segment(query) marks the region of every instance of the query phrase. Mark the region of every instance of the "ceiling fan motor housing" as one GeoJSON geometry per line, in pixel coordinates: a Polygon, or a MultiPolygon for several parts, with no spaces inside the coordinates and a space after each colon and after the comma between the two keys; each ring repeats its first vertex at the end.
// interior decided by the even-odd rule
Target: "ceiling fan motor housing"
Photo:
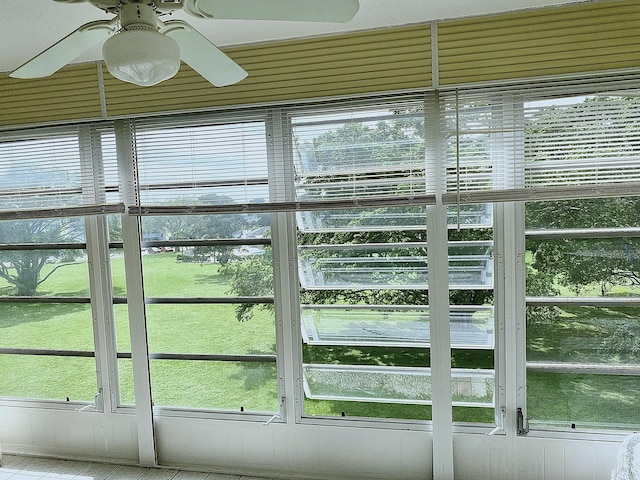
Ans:
{"type": "Polygon", "coordinates": [[[151,27],[156,30],[158,23],[156,13],[152,6],[140,3],[136,4],[132,3],[130,4],[123,4],[120,13],[120,19],[121,27],[125,30],[134,28],[140,25],[151,27]]]}

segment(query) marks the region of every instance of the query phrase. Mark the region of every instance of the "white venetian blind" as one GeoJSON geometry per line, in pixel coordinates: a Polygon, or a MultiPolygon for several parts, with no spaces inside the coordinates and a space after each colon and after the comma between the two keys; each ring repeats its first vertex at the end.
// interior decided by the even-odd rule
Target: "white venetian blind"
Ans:
{"type": "Polygon", "coordinates": [[[444,199],[446,203],[570,198],[638,193],[640,184],[640,91],[638,82],[626,80],[593,85],[559,86],[536,88],[452,93],[446,96],[443,105],[446,176],[447,194],[444,199]]]}
{"type": "Polygon", "coordinates": [[[0,219],[82,215],[123,211],[123,207],[119,202],[117,173],[115,160],[103,155],[102,139],[109,135],[109,127],[69,126],[52,128],[6,132],[0,136],[0,219]],[[115,178],[112,193],[107,199],[105,178],[115,178]]]}
{"type": "Polygon", "coordinates": [[[269,201],[267,154],[267,135],[264,119],[259,116],[238,118],[216,118],[192,115],[187,117],[167,119],[155,119],[136,121],[134,126],[137,195],[140,209],[162,205],[182,209],[186,206],[219,206],[230,205],[261,204],[269,201]]]}

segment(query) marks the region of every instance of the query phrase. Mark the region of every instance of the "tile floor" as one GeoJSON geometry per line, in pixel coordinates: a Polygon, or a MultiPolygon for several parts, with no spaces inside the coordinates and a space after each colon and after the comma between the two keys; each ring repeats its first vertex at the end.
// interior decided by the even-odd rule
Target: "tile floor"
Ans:
{"type": "Polygon", "coordinates": [[[20,456],[3,454],[0,469],[0,480],[273,480],[260,477],[255,477],[166,469],[145,468],[110,464],[20,456]]]}

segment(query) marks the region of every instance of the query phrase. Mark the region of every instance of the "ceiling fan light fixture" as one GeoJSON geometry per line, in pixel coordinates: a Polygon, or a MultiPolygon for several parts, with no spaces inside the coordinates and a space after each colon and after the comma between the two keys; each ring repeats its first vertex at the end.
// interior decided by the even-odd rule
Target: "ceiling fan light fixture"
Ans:
{"type": "Polygon", "coordinates": [[[109,38],[103,45],[103,57],[108,70],[113,76],[123,81],[142,86],[151,86],[171,78],[177,73],[180,67],[180,49],[176,41],[171,38],[156,31],[145,29],[138,30],[125,30],[109,38]]]}

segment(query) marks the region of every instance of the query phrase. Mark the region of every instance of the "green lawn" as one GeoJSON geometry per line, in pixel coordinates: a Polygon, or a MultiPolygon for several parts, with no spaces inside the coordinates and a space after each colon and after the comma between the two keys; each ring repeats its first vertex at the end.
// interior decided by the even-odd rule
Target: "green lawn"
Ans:
{"type": "MultiPolygon", "coordinates": [[[[277,377],[274,364],[153,360],[151,366],[154,403],[160,406],[179,406],[236,410],[277,411],[277,377]]],[[[271,310],[257,309],[251,321],[241,323],[236,319],[234,305],[170,305],[147,305],[148,335],[149,348],[152,353],[257,354],[275,354],[275,339],[274,316],[271,310]]],[[[93,351],[93,337],[91,309],[89,304],[37,304],[1,303],[0,308],[0,348],[18,348],[93,351]]],[[[2,396],[62,400],[91,401],[96,392],[95,360],[90,358],[3,355],[0,364],[0,375],[3,381],[0,391],[2,396]]],[[[230,296],[227,278],[219,275],[219,265],[177,262],[174,254],[144,255],[145,286],[148,297],[207,297],[230,296]]],[[[39,292],[44,295],[88,296],[87,263],[64,265],[42,284],[39,292]]],[[[114,305],[118,352],[130,352],[129,323],[127,305],[114,305]]],[[[121,401],[126,404],[133,403],[133,378],[130,360],[120,359],[121,401]]],[[[117,256],[112,259],[112,277],[116,296],[125,296],[124,258],[117,256]]],[[[0,292],[6,295],[11,291],[8,283],[0,281],[0,292]]],[[[43,276],[54,267],[46,265],[43,276]]]]}

